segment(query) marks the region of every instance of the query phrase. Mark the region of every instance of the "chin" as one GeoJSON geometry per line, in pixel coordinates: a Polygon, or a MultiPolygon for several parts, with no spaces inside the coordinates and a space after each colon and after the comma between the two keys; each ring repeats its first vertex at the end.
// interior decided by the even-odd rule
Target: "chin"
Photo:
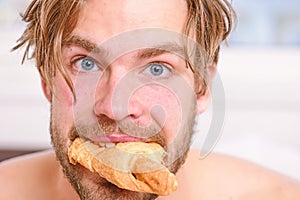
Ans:
{"type": "Polygon", "coordinates": [[[153,194],[138,192],[131,191],[120,188],[109,182],[97,174],[91,172],[87,169],[79,165],[74,166],[69,164],[65,171],[66,175],[73,187],[76,191],[82,200],[104,200],[108,199],[119,200],[154,200],[159,196],[153,194]]]}

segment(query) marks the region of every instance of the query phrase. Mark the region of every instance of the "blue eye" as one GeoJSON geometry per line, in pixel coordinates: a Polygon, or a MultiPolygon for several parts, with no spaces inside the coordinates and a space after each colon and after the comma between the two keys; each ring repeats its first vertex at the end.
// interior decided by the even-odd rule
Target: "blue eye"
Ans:
{"type": "Polygon", "coordinates": [[[76,70],[83,71],[94,71],[99,69],[99,68],[96,63],[94,59],[87,57],[83,57],[85,58],[82,58],[76,61],[75,66],[78,69],[76,70]]]}
{"type": "Polygon", "coordinates": [[[164,64],[158,63],[151,63],[151,65],[150,63],[146,69],[145,68],[145,73],[148,75],[150,75],[157,78],[167,78],[172,73],[171,69],[164,64]]]}

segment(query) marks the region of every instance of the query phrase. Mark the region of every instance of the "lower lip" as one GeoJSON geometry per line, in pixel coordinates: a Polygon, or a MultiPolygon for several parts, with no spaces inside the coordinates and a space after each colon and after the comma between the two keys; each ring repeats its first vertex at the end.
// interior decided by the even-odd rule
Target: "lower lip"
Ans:
{"type": "Polygon", "coordinates": [[[106,137],[100,136],[91,136],[87,138],[95,142],[110,142],[114,143],[127,142],[134,142],[143,141],[139,138],[137,138],[129,136],[116,136],[112,135],[108,136],[104,136],[106,137]]]}

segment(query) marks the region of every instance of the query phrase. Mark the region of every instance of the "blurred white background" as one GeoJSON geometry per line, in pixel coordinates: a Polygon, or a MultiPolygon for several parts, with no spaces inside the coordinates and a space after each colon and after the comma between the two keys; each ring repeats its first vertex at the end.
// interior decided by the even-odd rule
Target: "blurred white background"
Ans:
{"type": "MultiPolygon", "coordinates": [[[[222,48],[219,66],[219,72],[225,89],[226,101],[226,117],[221,137],[215,147],[214,151],[233,155],[250,160],[293,177],[300,179],[300,44],[300,0],[260,0],[245,1],[237,0],[233,2],[237,10],[239,21],[236,30],[230,39],[231,46],[222,48]]],[[[0,120],[0,149],[38,149],[51,147],[49,133],[49,105],[45,98],[43,97],[38,74],[33,62],[27,62],[21,66],[21,51],[9,53],[24,28],[24,24],[20,21],[18,13],[22,11],[28,1],[13,0],[9,1],[0,0],[0,109],[1,113],[0,120]]],[[[211,115],[210,110],[200,117],[197,136],[193,144],[193,148],[201,148],[202,139],[208,129],[211,115]]]]}

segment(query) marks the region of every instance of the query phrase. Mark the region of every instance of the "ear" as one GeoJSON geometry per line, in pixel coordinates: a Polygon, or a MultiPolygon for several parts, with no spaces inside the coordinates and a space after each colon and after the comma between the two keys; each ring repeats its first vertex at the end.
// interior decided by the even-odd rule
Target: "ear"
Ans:
{"type": "MultiPolygon", "coordinates": [[[[203,113],[207,108],[209,105],[211,101],[211,86],[212,80],[215,74],[216,70],[216,63],[212,64],[208,67],[208,80],[207,87],[205,93],[197,94],[197,112],[195,113],[199,114],[203,113]]],[[[203,86],[203,85],[201,82],[197,91],[201,91],[203,86]]]]}
{"type": "Polygon", "coordinates": [[[52,94],[51,89],[46,83],[44,80],[41,80],[41,84],[42,86],[43,92],[47,100],[51,103],[52,98],[52,94]]]}
{"type": "Polygon", "coordinates": [[[201,114],[206,110],[209,105],[211,100],[211,96],[210,87],[208,86],[204,94],[197,94],[197,112],[195,113],[200,114],[201,114]]]}

